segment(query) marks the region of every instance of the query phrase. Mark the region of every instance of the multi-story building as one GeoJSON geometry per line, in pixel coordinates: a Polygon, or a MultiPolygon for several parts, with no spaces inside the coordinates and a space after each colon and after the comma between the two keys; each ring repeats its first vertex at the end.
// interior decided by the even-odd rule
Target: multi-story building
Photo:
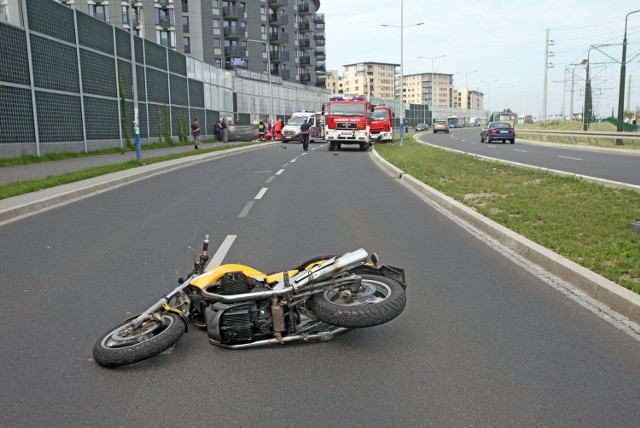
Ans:
{"type": "Polygon", "coordinates": [[[219,68],[252,72],[270,71],[272,76],[287,81],[309,85],[324,87],[326,74],[325,29],[324,15],[319,13],[321,0],[90,0],[55,0],[124,29],[133,28],[137,35],[190,56],[219,68]],[[129,9],[133,4],[133,14],[129,9]]]}
{"type": "Polygon", "coordinates": [[[403,90],[405,103],[414,104],[425,104],[436,107],[455,107],[454,103],[455,99],[453,81],[453,75],[442,73],[422,73],[418,74],[406,75],[403,78],[403,90]]]}
{"type": "Polygon", "coordinates": [[[456,88],[454,92],[455,92],[456,97],[453,108],[454,107],[465,109],[478,110],[483,110],[483,93],[478,91],[472,90],[462,87],[464,88],[456,88]]]}
{"type": "Polygon", "coordinates": [[[344,65],[344,73],[342,79],[342,87],[343,93],[355,93],[373,97],[392,99],[396,98],[395,84],[397,64],[369,62],[359,63],[344,65]]]}
{"type": "Polygon", "coordinates": [[[339,75],[338,70],[328,70],[326,77],[326,88],[329,89],[331,94],[340,94],[344,93],[343,81],[343,77],[339,75]]]}

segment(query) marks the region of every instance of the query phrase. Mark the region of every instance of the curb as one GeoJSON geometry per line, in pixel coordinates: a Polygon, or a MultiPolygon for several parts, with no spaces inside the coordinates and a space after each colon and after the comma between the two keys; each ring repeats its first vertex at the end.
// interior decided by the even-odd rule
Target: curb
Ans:
{"type": "Polygon", "coordinates": [[[265,145],[252,145],[207,153],[202,155],[189,156],[142,166],[100,176],[39,191],[0,200],[0,226],[83,198],[107,191],[126,184],[173,170],[246,151],[254,150],[265,145]]]}
{"type": "Polygon", "coordinates": [[[426,185],[385,160],[373,149],[371,155],[375,163],[390,176],[399,179],[401,184],[429,199],[444,209],[450,212],[518,254],[565,281],[569,282],[585,293],[635,322],[640,324],[640,295],[633,292],[520,235],[485,217],[463,204],[426,185]]]}

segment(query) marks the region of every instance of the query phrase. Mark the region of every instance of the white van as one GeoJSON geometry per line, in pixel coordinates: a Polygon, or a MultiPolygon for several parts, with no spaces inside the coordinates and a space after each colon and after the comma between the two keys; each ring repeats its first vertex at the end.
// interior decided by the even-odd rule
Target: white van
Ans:
{"type": "Polygon", "coordinates": [[[282,133],[282,142],[286,143],[290,141],[300,141],[301,132],[300,125],[305,122],[308,122],[310,126],[309,141],[311,144],[316,140],[320,140],[324,139],[324,131],[323,116],[321,112],[295,112],[289,119],[283,128],[282,133]]]}
{"type": "Polygon", "coordinates": [[[469,121],[469,126],[475,127],[480,126],[480,118],[475,117],[471,117],[469,121]]]}

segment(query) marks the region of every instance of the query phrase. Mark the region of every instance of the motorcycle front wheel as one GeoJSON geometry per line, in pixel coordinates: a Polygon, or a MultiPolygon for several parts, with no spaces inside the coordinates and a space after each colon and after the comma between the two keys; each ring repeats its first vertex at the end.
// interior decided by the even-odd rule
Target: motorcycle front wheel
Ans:
{"type": "Polygon", "coordinates": [[[403,310],[406,304],[406,296],[404,288],[397,282],[383,276],[368,274],[361,274],[362,282],[356,293],[342,292],[337,288],[328,288],[310,298],[307,304],[308,309],[322,321],[335,326],[350,328],[361,328],[379,325],[390,321],[398,316],[403,310]]]}
{"type": "Polygon", "coordinates": [[[146,321],[138,328],[133,328],[132,323],[127,322],[109,331],[97,341],[93,349],[93,357],[98,364],[107,367],[115,367],[135,363],[152,357],[166,350],[178,342],[185,331],[185,322],[175,313],[167,312],[162,314],[159,318],[152,318],[146,321]]]}

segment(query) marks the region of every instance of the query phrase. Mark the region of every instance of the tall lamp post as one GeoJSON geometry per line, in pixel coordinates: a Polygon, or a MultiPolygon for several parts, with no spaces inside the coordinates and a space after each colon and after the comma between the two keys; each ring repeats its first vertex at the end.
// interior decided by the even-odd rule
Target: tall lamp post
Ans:
{"type": "Polygon", "coordinates": [[[491,84],[492,82],[496,82],[500,81],[497,79],[493,79],[495,80],[482,80],[479,82],[484,83],[488,83],[489,91],[488,89],[488,94],[487,107],[489,112],[489,116],[488,120],[490,120],[491,116],[491,107],[490,103],[491,99],[490,100],[491,94],[491,84]]]}
{"type": "MultiPolygon", "coordinates": [[[[409,25],[405,27],[403,19],[403,0],[401,0],[401,20],[399,28],[400,28],[400,76],[399,82],[400,102],[400,141],[399,146],[402,147],[403,145],[404,129],[404,102],[403,79],[403,36],[404,28],[407,28],[425,24],[422,22],[415,24],[409,25]]],[[[398,28],[399,27],[391,25],[385,24],[381,24],[381,26],[386,27],[398,28]]]]}
{"type": "Polygon", "coordinates": [[[137,82],[136,55],[135,51],[134,30],[135,19],[137,15],[133,4],[133,0],[129,0],[129,10],[130,14],[129,18],[130,24],[130,44],[132,68],[132,86],[134,101],[134,128],[135,136],[136,158],[138,164],[142,164],[140,135],[139,118],[139,106],[137,82]]]}
{"type": "Polygon", "coordinates": [[[247,39],[248,42],[252,42],[257,43],[264,44],[267,52],[267,64],[268,82],[270,94],[269,99],[270,99],[269,114],[269,120],[274,120],[273,115],[273,90],[271,70],[270,44],[268,40],[267,41],[254,39],[247,39]]]}
{"type": "Polygon", "coordinates": [[[468,75],[471,74],[478,72],[475,69],[474,71],[466,72],[457,72],[454,74],[464,74],[465,76],[465,88],[467,92],[467,96],[469,97],[467,100],[467,109],[466,107],[467,113],[465,113],[465,126],[468,126],[469,119],[468,110],[470,110],[471,105],[470,104],[470,96],[468,84],[468,75]]]}
{"type": "MultiPolygon", "coordinates": [[[[444,54],[439,56],[431,57],[427,57],[419,56],[418,58],[431,60],[431,98],[432,118],[431,125],[433,128],[433,122],[435,118],[435,110],[437,106],[436,105],[434,95],[434,88],[435,90],[434,81],[434,60],[440,58],[446,57],[448,55],[444,54]]],[[[426,119],[425,122],[426,124],[426,119]]]]}
{"type": "MultiPolygon", "coordinates": [[[[621,132],[623,130],[624,110],[624,94],[625,84],[626,62],[627,33],[627,22],[629,15],[640,12],[640,10],[635,10],[627,14],[625,18],[625,23],[624,36],[622,46],[621,71],[620,74],[620,84],[619,95],[617,125],[617,132],[621,132]]],[[[623,142],[619,139],[615,144],[620,144],[623,142]]]]}

